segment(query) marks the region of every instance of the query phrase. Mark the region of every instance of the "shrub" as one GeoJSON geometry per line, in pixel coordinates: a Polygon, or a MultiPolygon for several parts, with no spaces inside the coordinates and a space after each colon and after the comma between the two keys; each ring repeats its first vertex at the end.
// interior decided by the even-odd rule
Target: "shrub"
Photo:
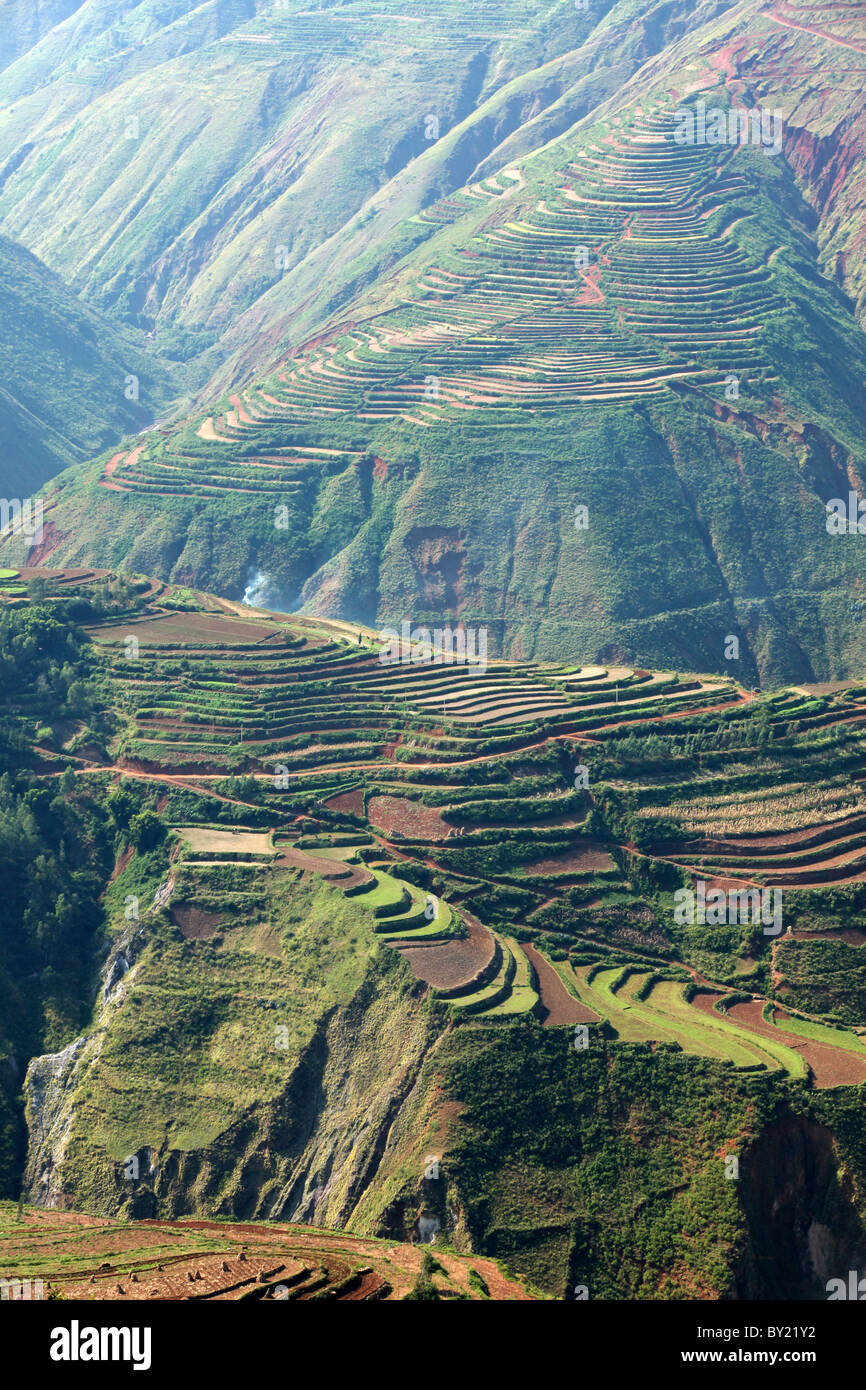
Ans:
{"type": "Polygon", "coordinates": [[[141,851],[150,849],[164,839],[166,833],[164,825],[159,816],[149,810],[145,809],[133,816],[129,823],[129,832],[132,843],[141,851]]]}

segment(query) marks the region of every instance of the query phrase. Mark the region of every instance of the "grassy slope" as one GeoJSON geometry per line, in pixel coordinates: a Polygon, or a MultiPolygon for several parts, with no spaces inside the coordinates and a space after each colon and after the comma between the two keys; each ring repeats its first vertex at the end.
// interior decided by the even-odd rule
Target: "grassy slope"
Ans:
{"type": "MultiPolygon", "coordinates": [[[[388,1077],[412,1063],[431,1026],[406,997],[409,978],[390,951],[376,947],[371,920],[356,902],[320,881],[297,883],[293,872],[277,872],[251,888],[239,865],[207,870],[188,869],[182,892],[189,901],[217,899],[221,906],[220,930],[212,940],[184,941],[164,917],[148,921],[148,944],[110,1018],[101,1046],[93,1034],[73,1093],[61,1182],[91,1209],[134,1213],[216,1211],[293,1215],[302,1196],[289,1181],[304,1148],[342,1155],[326,1200],[315,1207],[335,1224],[344,1219],[366,1162],[366,1144],[352,1141],[354,1106],[388,1106],[388,1077]],[[143,1150],[151,1150],[161,1174],[146,1191],[124,1182],[123,1160],[143,1150]]],[[[123,905],[133,866],[112,883],[111,903],[123,905]]]]}
{"type": "MultiPolygon", "coordinates": [[[[539,931],[473,894],[472,909],[500,930],[519,962],[510,1007],[465,1019],[444,1004],[420,1005],[412,978],[372,931],[379,887],[347,898],[313,877],[298,883],[292,871],[251,872],[241,863],[173,863],[174,901],[213,915],[211,937],[185,941],[164,911],[145,909],[140,926],[144,945],[108,1011],[92,1018],[78,1069],[56,1119],[51,1192],[93,1211],[298,1218],[373,1234],[412,1237],[420,1217],[439,1217],[457,1247],[499,1255],[559,1297],[585,1282],[593,1297],[766,1296],[785,1272],[758,1260],[767,1226],[762,1176],[804,1152],[822,1176],[812,1193],[808,1173],[788,1173],[779,1184],[834,1233],[836,1259],[846,1260],[865,1170],[854,1086],[809,1093],[785,1046],[685,1005],[677,981],[658,982],[644,1002],[635,997],[650,963],[613,990],[622,973],[621,934],[668,867],[632,866],[641,883],[620,878],[614,907],[591,910],[594,947],[573,915],[569,893],[590,897],[609,880],[561,892],[553,928],[539,931]],[[520,1007],[531,995],[520,942],[529,936],[543,948],[572,943],[576,974],[560,961],[561,974],[580,992],[588,951],[605,965],[590,984],[593,1004],[621,1036],[591,1025],[588,1049],[575,1049],[570,1027],[543,1029],[520,1007]],[[148,1150],[158,1174],[133,1185],[121,1176],[125,1157],[148,1150]],[[740,1187],[724,1177],[724,1157],[741,1157],[740,1187]],[[737,1070],[771,1058],[783,1064],[770,1074],[737,1070]],[[442,1176],[423,1176],[437,1154],[442,1176]],[[837,1174],[844,1167],[851,1184],[840,1194],[837,1174]],[[286,1027],[286,1048],[275,1046],[277,1027],[286,1027]]],[[[288,793],[243,780],[215,786],[227,800],[163,785],[159,816],[177,825],[281,827],[284,842],[292,813],[309,810],[309,836],[360,827],[322,814],[321,800],[360,778],[351,771],[295,781],[288,793]]],[[[131,893],[147,906],[168,875],[169,841],[129,860],[125,848],[142,801],[157,805],[157,789],[134,779],[111,791],[101,774],[84,778],[100,814],[118,826],[116,871],[101,898],[113,942],[131,930],[124,913],[131,893]]],[[[683,780],[691,759],[703,756],[702,786],[713,763],[710,746],[724,750],[725,721],[706,715],[691,733],[671,733],[664,759],[653,726],[595,744],[596,769],[660,795],[659,776],[683,780]]],[[[564,763],[550,749],[442,772],[430,782],[431,801],[450,800],[471,805],[473,791],[507,790],[514,806],[562,780],[564,763]]],[[[528,828],[518,823],[464,841],[460,864],[492,888],[509,875],[528,828]]],[[[383,883],[419,881],[449,896],[459,885],[428,879],[424,861],[459,852],[412,845],[383,883]]],[[[360,777],[369,787],[424,793],[425,773],[398,763],[360,777]]],[[[681,935],[683,956],[725,973],[731,944],[681,935]]],[[[224,702],[240,652],[212,648],[213,700],[224,702]]],[[[775,710],[785,727],[784,701],[762,700],[741,708],[740,743],[775,710]]],[[[181,650],[159,654],[166,689],[174,692],[196,659],[181,650]]],[[[611,833],[625,838],[635,832],[604,785],[596,791],[611,833]]],[[[673,943],[657,933],[638,948],[663,974],[673,943]]],[[[339,647],[288,657],[299,664],[339,661],[339,647]]],[[[120,684],[94,675],[101,700],[119,701],[120,684]]],[[[41,712],[19,695],[24,738],[41,712]]],[[[530,903],[555,889],[523,877],[530,903]]],[[[44,1159],[34,1155],[27,1179],[40,1191],[44,1159]]],[[[55,1047],[70,1040],[73,1026],[68,1018],[50,1037],[55,1047]]],[[[100,896],[111,866],[103,861],[89,891],[100,896]]],[[[820,943],[809,943],[814,979],[822,979],[820,943]]],[[[531,827],[533,857],[550,831],[531,827]]],[[[188,685],[180,697],[193,713],[199,698],[188,685]]],[[[831,898],[837,914],[848,914],[842,889],[831,898]]],[[[782,739],[762,757],[784,759],[782,739]]],[[[833,712],[829,700],[811,702],[811,708],[833,712]]],[[[660,894],[652,911],[670,915],[660,894]]]]}
{"type": "Polygon", "coordinates": [[[4,442],[0,468],[0,494],[23,499],[58,471],[105,448],[108,443],[148,424],[173,395],[165,366],[145,352],[140,335],[111,326],[101,315],[81,302],[58,278],[25,249],[0,236],[0,320],[4,326],[0,350],[0,421],[4,442]],[[127,400],[125,393],[128,375],[139,377],[139,401],[127,400]]]}
{"type": "MultiPolygon", "coordinates": [[[[100,515],[111,522],[93,534],[94,489],[102,464],[64,476],[58,522],[69,535],[56,555],[68,563],[101,559],[194,582],[239,597],[253,568],[265,570],[283,604],[371,622],[443,611],[491,625],[491,639],[512,654],[548,658],[572,653],[723,671],[726,638],[734,633],[742,644],[738,674],[747,683],[830,678],[856,671],[864,658],[864,637],[844,591],[862,580],[863,552],[826,533],[824,501],[847,493],[847,469],[866,469],[862,383],[866,376],[864,338],[841,294],[819,274],[808,210],[788,171],[746,149],[730,163],[742,186],[705,224],[719,248],[734,245],[754,268],[766,264],[777,306],[767,314],[759,342],[764,365],[744,382],[740,400],[722,408],[720,388],[630,403],[522,416],[516,425],[495,413],[423,429],[399,421],[376,423],[347,416],[253,430],[231,445],[204,445],[195,434],[197,418],[170,443],[200,468],[236,469],[243,458],[292,441],[379,455],[389,468],[371,479],[357,462],[335,459],[284,494],[289,531],[274,529],[272,499],[247,490],[201,499],[196,488],[183,495],[98,493],[100,515]],[[591,530],[577,538],[571,518],[577,497],[590,509],[591,530]],[[428,533],[442,539],[442,567],[425,556],[428,533]]],[[[376,282],[379,307],[398,302],[428,266],[448,257],[480,229],[485,213],[470,209],[455,225],[438,230],[392,277],[376,282]]],[[[509,210],[517,220],[549,189],[569,147],[561,140],[526,164],[532,181],[509,210]]],[[[601,284],[616,304],[616,289],[602,272],[601,284]]]]}

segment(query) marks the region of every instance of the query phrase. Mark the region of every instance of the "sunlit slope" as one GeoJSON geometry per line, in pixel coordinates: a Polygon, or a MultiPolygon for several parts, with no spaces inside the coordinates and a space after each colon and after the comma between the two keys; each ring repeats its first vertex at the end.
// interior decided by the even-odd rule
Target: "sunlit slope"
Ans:
{"type": "Polygon", "coordinates": [[[441,614],[488,627],[495,649],[518,657],[602,659],[725,671],[749,682],[842,677],[859,667],[864,642],[844,590],[864,574],[861,550],[826,529],[826,501],[846,495],[864,469],[866,342],[845,298],[820,272],[809,212],[783,159],[754,148],[679,144],[674,106],[662,101],[597,125],[547,154],[532,182],[513,166],[420,213],[433,238],[389,283],[393,307],[347,322],[284,358],[270,375],[229,392],[214,409],[67,476],[50,503],[52,557],[67,563],[105,561],[209,586],[239,599],[254,574],[264,575],[269,603],[376,623],[441,614]]]}
{"type": "MultiPolygon", "coordinates": [[[[43,1208],[127,1216],[308,1222],[322,1252],[349,1263],[358,1238],[422,1241],[502,1259],[560,1298],[580,1279],[602,1297],[818,1297],[826,1279],[808,1257],[803,1212],[826,1228],[829,1266],[845,1268],[862,1236],[866,874],[862,848],[865,690],[858,684],[754,696],[735,682],[609,664],[489,662],[487,668],[437,665],[417,638],[407,663],[383,660],[373,631],[336,620],[264,612],[149,579],[46,569],[40,603],[26,592],[31,573],[0,573],[0,640],[9,696],[1,831],[12,896],[0,903],[0,963],[5,987],[0,1104],[0,1182],[43,1208]],[[747,913],[684,922],[672,894],[698,881],[783,895],[778,932],[747,913]],[[765,1200],[769,1172],[779,1206],[765,1200]]],[[[27,1231],[39,1260],[14,1265],[71,1287],[89,1238],[102,1242],[96,1286],[119,1298],[177,1287],[143,1250],[119,1260],[118,1231],[74,1224],[75,1242],[27,1231]]],[[[222,1221],[193,1250],[166,1227],[148,1227],[161,1254],[175,1241],[200,1295],[234,1297],[312,1249],[251,1248],[242,1262],[222,1221]],[[216,1260],[210,1235],[229,1243],[216,1260]]],[[[347,1288],[313,1268],[297,1289],[347,1288]]]]}
{"type": "MultiPolygon", "coordinates": [[[[17,11],[11,17],[22,54],[0,77],[0,166],[7,174],[0,193],[0,226],[42,256],[91,303],[156,331],[161,348],[187,362],[214,348],[197,366],[201,380],[230,351],[250,366],[268,358],[307,303],[316,281],[289,273],[350,223],[369,224],[378,210],[369,201],[382,191],[379,212],[390,225],[462,184],[503,139],[556,103],[577,78],[588,81],[586,93],[567,104],[571,121],[583,115],[639,66],[648,34],[643,22],[633,33],[631,16],[583,51],[601,17],[618,7],[606,0],[583,12],[564,0],[551,6],[505,0],[476,12],[455,4],[355,3],[312,10],[300,2],[205,5],[183,0],[160,6],[143,0],[112,16],[95,0],[85,0],[66,21],[37,38],[17,11]],[[266,321],[275,311],[283,325],[266,321]]],[[[361,239],[374,246],[382,240],[382,228],[372,224],[361,239]]],[[[653,32],[647,52],[664,44],[664,23],[653,32]]]]}

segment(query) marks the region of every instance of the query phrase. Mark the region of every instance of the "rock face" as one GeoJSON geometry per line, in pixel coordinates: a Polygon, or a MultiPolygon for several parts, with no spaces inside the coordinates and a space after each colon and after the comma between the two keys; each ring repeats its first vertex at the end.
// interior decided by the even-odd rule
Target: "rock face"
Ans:
{"type": "Polygon", "coordinates": [[[28,1153],[23,1186],[31,1201],[48,1206],[57,1206],[65,1200],[63,1161],[72,1126],[75,1091],[90,1068],[98,1060],[104,1035],[127,993],[126,978],[147,943],[146,923],[131,921],[112,946],[104,964],[98,998],[98,1020],[94,1031],[75,1039],[60,1052],[31,1059],[24,1081],[24,1091],[28,1132],[28,1153]]]}
{"type": "Polygon", "coordinates": [[[278,1096],[264,1105],[253,1100],[244,1116],[207,1148],[186,1152],[172,1150],[161,1157],[159,1174],[150,1191],[133,1196],[129,1214],[179,1216],[207,1211],[247,1219],[297,1220],[330,1227],[352,1225],[352,1215],[378,1177],[396,1125],[418,1080],[426,1057],[444,1026],[422,1008],[402,970],[402,988],[369,979],[346,1008],[333,1011],[320,1025],[278,1096]]]}
{"type": "MultiPolygon", "coordinates": [[[[210,1137],[143,1144],[121,1160],[127,1103],[141,1082],[131,1065],[123,1098],[116,1088],[112,1039],[131,1009],[130,982],[146,988],[154,948],[128,970],[99,1018],[99,1031],[31,1064],[27,1080],[31,1148],[26,1177],[29,1200],[136,1218],[207,1216],[290,1221],[427,1243],[444,1231],[458,1249],[496,1255],[560,1298],[585,1281],[603,1297],[666,1296],[803,1299],[826,1297],[827,1280],[863,1272],[866,1256],[862,1176],[829,1127],[805,1113],[794,1113],[780,1084],[778,1108],[751,1122],[748,1081],[695,1058],[616,1045],[609,1056],[575,1062],[553,1029],[460,1026],[422,1000],[418,984],[395,955],[371,959],[351,997],[326,1009],[274,1092],[265,1079],[244,1089],[235,1120],[210,1137]],[[752,1137],[740,1156],[739,1182],[724,1182],[718,1156],[720,1139],[745,1124],[752,1137]],[[615,1153],[617,1182],[591,1177],[615,1153]],[[101,1099],[97,1127],[87,1111],[86,1094],[92,1088],[101,1099]]],[[[212,1034],[185,1064],[200,1075],[215,1045],[212,1034]]]]}
{"type": "Polygon", "coordinates": [[[741,1161],[740,1196],[748,1227],[748,1243],[737,1279],[737,1293],[742,1298],[798,1300],[825,1297],[828,1280],[847,1277],[850,1270],[866,1273],[866,1227],[857,1208],[854,1178],[841,1169],[831,1130],[803,1116],[788,1115],[766,1128],[741,1161]]]}
{"type": "Polygon", "coordinates": [[[70,1107],[79,1076],[79,1064],[86,1045],[84,1038],[78,1038],[57,1054],[47,1054],[31,1060],[25,1080],[29,1142],[27,1167],[23,1186],[30,1200],[48,1206],[58,1205],[63,1192],[59,1176],[72,1119],[70,1107]]]}
{"type": "MultiPolygon", "coordinates": [[[[208,1213],[248,1219],[298,1220],[332,1227],[345,1225],[376,1178],[396,1124],[418,1081],[424,1061],[445,1026],[420,1004],[407,971],[399,970],[400,981],[368,979],[350,1003],[325,1017],[291,1071],[280,1094],[265,1102],[251,1095],[241,1118],[208,1144],[191,1150],[142,1148],[111,1168],[111,1179],[106,1182],[105,1159],[93,1146],[81,1150],[83,1135],[77,1134],[79,1152],[73,1164],[66,1163],[67,1146],[74,1123],[74,1094],[99,1064],[99,1044],[93,1036],[76,1040],[61,1053],[33,1060],[26,1081],[30,1146],[25,1184],[29,1200],[51,1207],[65,1203],[138,1217],[170,1217],[208,1213]]],[[[104,1013],[99,1025],[110,1026],[104,1013]]]]}
{"type": "MultiPolygon", "coordinates": [[[[374,1181],[431,1050],[448,1026],[446,1018],[422,1004],[421,988],[399,956],[383,947],[359,951],[350,983],[337,998],[323,989],[308,1019],[309,1001],[292,1005],[299,978],[286,963],[252,956],[252,968],[262,973],[254,995],[237,1006],[239,1031],[220,1073],[208,1067],[226,1022],[205,998],[216,952],[204,942],[182,941],[166,919],[172,880],[158,890],[152,909],[120,931],[105,962],[93,1028],[59,1053],[32,1059],[25,1082],[29,1145],[24,1187],[30,1200],[47,1206],[68,1205],[138,1217],[210,1214],[301,1220],[334,1226],[345,1225],[374,1181]],[[166,1038],[186,1009],[203,1020],[193,1043],[183,1035],[166,1038]],[[302,1039],[283,1053],[273,1053],[275,1019],[302,1039]],[[177,994],[164,987],[178,961],[177,994]],[[178,1082],[178,1094],[161,1095],[166,1078],[178,1082]],[[211,1078],[187,1088],[186,1071],[206,1078],[211,1078]],[[255,1050],[269,1048],[262,1075],[255,1050]],[[202,1093],[215,1110],[201,1118],[202,1093]]],[[[309,952],[319,958],[336,909],[352,914],[339,893],[320,884],[311,899],[300,890],[293,920],[307,928],[309,952]]],[[[237,953],[229,970],[233,994],[244,996],[246,956],[237,953]]],[[[284,898],[291,880],[275,888],[275,899],[284,898]]]]}

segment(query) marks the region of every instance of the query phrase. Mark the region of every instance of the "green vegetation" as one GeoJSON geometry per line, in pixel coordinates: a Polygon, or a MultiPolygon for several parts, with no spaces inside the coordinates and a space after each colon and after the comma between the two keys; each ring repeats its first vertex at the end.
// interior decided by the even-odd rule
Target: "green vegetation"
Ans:
{"type": "MultiPolygon", "coordinates": [[[[448,6],[428,15],[432,32],[460,37],[452,78],[422,58],[386,86],[386,110],[317,150],[314,186],[307,168],[264,211],[293,274],[264,272],[259,219],[255,256],[243,249],[252,224],[241,218],[217,250],[186,201],[209,197],[210,183],[189,177],[205,150],[193,133],[180,161],[172,153],[191,112],[172,103],[172,140],[151,148],[147,174],[198,239],[194,284],[174,279],[185,257],[166,250],[159,218],[135,237],[138,273],[130,287],[128,232],[103,243],[82,218],[56,255],[99,246],[91,281],[115,309],[201,347],[234,310],[256,308],[221,337],[217,375],[206,409],[61,476],[47,500],[61,536],[57,559],[101,561],[239,597],[253,581],[258,602],[337,613],[377,626],[402,615],[485,627],[496,652],[569,663],[552,690],[520,693],[520,717],[536,721],[581,700],[570,684],[576,654],[603,661],[612,650],[658,671],[643,691],[661,715],[681,665],[758,685],[844,676],[862,669],[866,640],[850,598],[863,585],[863,553],[827,533],[825,502],[846,487],[827,457],[864,469],[863,334],[831,278],[862,275],[860,253],[819,269],[827,250],[802,187],[814,176],[807,155],[797,172],[751,148],[677,143],[676,89],[690,87],[695,43],[722,40],[698,25],[658,81],[615,116],[595,120],[577,73],[593,74],[593,101],[639,59],[665,40],[666,19],[622,1],[606,7],[604,66],[588,33],[604,15],[554,9],[522,18],[518,42],[501,6],[482,45],[470,18],[448,6]],[[377,192],[367,159],[330,183],[322,177],[359,139],[368,151],[384,124],[395,133],[393,179],[377,192]],[[522,131],[506,132],[491,117],[525,82],[544,107],[522,131]],[[581,124],[550,129],[548,77],[561,60],[558,119],[576,102],[581,124]],[[459,116],[450,82],[476,65],[480,76],[459,116]],[[443,128],[425,142],[417,116],[429,96],[443,128]],[[267,373],[243,336],[253,323],[267,345],[267,373]],[[477,172],[492,139],[504,164],[477,172]],[[770,541],[758,558],[746,514],[770,541]],[[544,52],[546,80],[533,88],[532,71],[544,52]],[[287,321],[295,340],[276,348],[287,321]],[[593,520],[577,528],[576,504],[593,520]]],[[[297,16],[269,14],[256,38],[235,32],[218,46],[239,68],[232,99],[205,126],[207,143],[273,77],[271,118],[281,129],[280,55],[295,50],[297,16]]],[[[400,62],[380,51],[362,0],[335,21],[324,12],[302,23],[304,62],[319,42],[355,34],[338,61],[400,62]]],[[[456,707],[448,688],[431,687],[429,707],[448,719],[505,723],[516,711],[477,689],[456,707]]],[[[261,120],[232,137],[232,207],[259,176],[261,120]]],[[[0,194],[41,222],[43,177],[28,152],[0,194]]],[[[119,95],[156,128],[163,119],[158,90],[139,91],[140,76],[119,95]]],[[[138,160],[99,168],[91,177],[139,178],[138,160]]],[[[495,799],[476,797],[475,821],[496,824],[495,799]]],[[[733,7],[720,26],[738,37],[749,19],[733,7]]],[[[12,540],[3,555],[16,564],[30,547],[12,540]]],[[[540,809],[523,799],[512,817],[532,820],[540,809]]],[[[204,63],[194,89],[215,80],[209,57],[204,63]]]]}
{"type": "Polygon", "coordinates": [[[24,248],[0,234],[0,320],[5,328],[0,343],[0,375],[11,387],[0,394],[0,430],[5,444],[0,462],[0,494],[24,499],[60,470],[94,456],[125,435],[143,429],[179,390],[172,389],[166,366],[147,352],[143,334],[113,324],[74,294],[61,279],[24,248]],[[137,383],[135,399],[125,392],[133,376],[137,383]]]}
{"type": "Polygon", "coordinates": [[[115,1265],[144,1231],[156,1259],[215,1257],[220,1236],[117,1220],[187,1215],[290,1224],[295,1242],[345,1226],[369,1239],[374,1278],[350,1247],[315,1244],[289,1296],[499,1297],[495,1255],[557,1297],[734,1299],[818,1297],[817,1247],[853,1268],[866,1228],[866,963],[866,694],[862,548],[828,534],[825,503],[866,473],[863,160],[850,81],[799,99],[817,39],[849,78],[861,60],[843,16],[796,0],[824,37],[746,5],[508,0],[484,7],[348,0],[337,7],[198,5],[181,0],[107,17],[94,5],[10,9],[0,41],[0,317],[3,321],[0,492],[44,491],[43,535],[0,537],[0,1198],[0,1254],[28,1231],[31,1267],[72,1282],[91,1227],[49,1223],[66,1206],[106,1217],[97,1239],[115,1265]],[[677,141],[678,106],[707,100],[797,108],[784,153],[677,141]],[[394,663],[381,660],[379,628],[406,617],[428,629],[459,621],[490,639],[486,666],[432,662],[423,640],[394,663]],[[729,894],[718,917],[679,911],[696,882],[729,894]],[[759,895],[781,899],[769,932],[759,895]]]}
{"type": "Polygon", "coordinates": [[[839,1047],[857,1054],[863,1054],[866,1046],[857,1035],[836,1027],[831,1027],[806,1019],[802,1019],[790,1014],[780,1017],[771,1004],[773,1011],[772,1021],[782,1030],[823,1043],[832,1047],[839,1047]]]}
{"type": "MultiPolygon", "coordinates": [[[[860,1199],[833,1195],[839,1164],[864,1165],[847,1099],[866,1078],[866,1046],[837,1023],[862,1024],[857,988],[864,909],[858,857],[838,853],[859,834],[860,690],[749,699],[731,682],[716,684],[709,711],[702,682],[636,671],[497,663],[482,676],[433,666],[388,668],[358,632],[314,619],[230,616],[204,594],[168,592],[114,576],[58,581],[38,602],[9,599],[0,620],[0,656],[12,694],[5,750],[10,877],[35,864],[37,891],[2,921],[0,963],[13,1001],[3,1047],[28,1080],[3,1089],[4,1190],[34,1192],[50,1170],[49,1196],[102,1214],[291,1217],[413,1240],[433,1217],[450,1240],[449,1200],[467,1213],[466,1239],[559,1294],[583,1281],[604,1297],[728,1296],[743,1287],[739,1251],[758,1238],[747,1184],[742,1201],[719,1178],[723,1152],[742,1158],[795,1122],[819,1165],[816,1122],[835,1136],[824,1189],[839,1210],[814,1217],[846,1230],[860,1199]],[[729,927],[676,921],[672,893],[695,875],[729,871],[731,859],[761,886],[782,885],[784,933],[776,939],[748,920],[729,927]],[[731,823],[731,797],[748,818],[747,769],[761,794],[751,835],[731,823]],[[529,960],[530,945],[553,963],[565,993],[555,1000],[529,960]],[[326,1195],[292,1177],[300,1164],[333,1164],[326,1195]],[[634,1243],[649,1252],[643,1275],[626,1280],[619,1267],[634,1243]],[[842,875],[825,888],[787,884],[808,869],[842,875]],[[515,1067],[533,1096],[504,1115],[515,1067]],[[793,773],[811,791],[812,821],[789,789],[793,773]],[[573,1046],[570,1019],[589,1019],[586,1049],[573,1046]],[[431,1153],[442,1158],[441,1184],[422,1178],[431,1153]],[[61,1104],[49,1109],[58,1067],[67,1066],[61,1104]],[[63,880],[63,910],[37,886],[63,880]],[[35,1143],[24,1161],[22,1099],[35,1143]],[[698,1166],[687,1159],[688,1135],[702,1135],[698,1166]],[[611,1210],[611,1171],[629,1175],[611,1210]],[[575,764],[589,767],[589,785],[574,794],[575,764]],[[495,1097],[486,1095],[488,1067],[502,1070],[495,1097]],[[808,1014],[787,1024],[773,1003],[808,1014]],[[124,1176],[131,1155],[142,1167],[136,1183],[124,1176]],[[648,1156],[641,1137],[652,1116],[653,1147],[648,1156]],[[461,1124],[444,1120],[456,1100],[461,1124]]],[[[464,1296],[436,1272],[405,1286],[416,1296],[464,1296]]]]}
{"type": "MultiPolygon", "coordinates": [[[[839,1153],[860,1167],[863,1148],[853,1116],[857,1103],[852,1092],[819,1092],[814,1099],[778,1072],[769,1077],[740,1072],[659,1044],[654,1048],[604,1041],[595,1033],[587,1050],[575,1051],[559,1030],[486,1028],[482,1033],[459,1032],[449,1044],[443,1065],[450,1095],[460,1104],[462,1122],[448,1161],[475,1242],[557,1295],[568,1298],[576,1284],[586,1285],[592,1299],[631,1298],[818,1297],[820,1285],[785,1263],[788,1247],[771,1248],[758,1278],[745,1272],[739,1257],[760,1237],[755,1218],[746,1216],[763,1179],[749,1157],[763,1134],[762,1163],[774,1164],[793,1130],[807,1147],[816,1143],[817,1119],[838,1126],[839,1153]],[[725,1159],[739,1155],[740,1182],[726,1181],[725,1159]]],[[[837,1175],[830,1166],[820,1204],[825,1218],[841,1232],[847,1223],[837,1175]]],[[[776,1191],[776,1198],[789,1213],[788,1198],[776,1191]]]]}
{"type": "Polygon", "coordinates": [[[781,942],[776,956],[782,979],[780,1001],[813,1014],[825,1015],[832,1020],[846,1024],[862,1024],[866,1013],[866,962],[861,949],[835,940],[795,942],[781,942]]]}

